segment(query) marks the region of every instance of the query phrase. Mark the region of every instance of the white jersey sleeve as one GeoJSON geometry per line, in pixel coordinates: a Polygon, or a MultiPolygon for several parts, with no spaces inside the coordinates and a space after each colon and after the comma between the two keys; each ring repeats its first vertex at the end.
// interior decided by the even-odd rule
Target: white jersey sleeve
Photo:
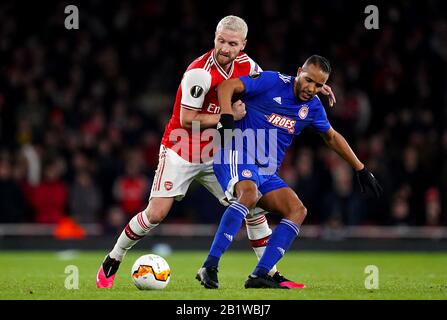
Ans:
{"type": "Polygon", "coordinates": [[[182,93],[181,106],[184,108],[197,111],[201,110],[204,100],[205,96],[208,92],[210,88],[211,84],[211,74],[205,70],[197,68],[189,70],[185,73],[181,83],[182,93]]]}
{"type": "Polygon", "coordinates": [[[250,67],[250,71],[249,75],[251,75],[262,72],[263,71],[261,67],[253,60],[251,58],[247,58],[249,59],[250,67]]]}

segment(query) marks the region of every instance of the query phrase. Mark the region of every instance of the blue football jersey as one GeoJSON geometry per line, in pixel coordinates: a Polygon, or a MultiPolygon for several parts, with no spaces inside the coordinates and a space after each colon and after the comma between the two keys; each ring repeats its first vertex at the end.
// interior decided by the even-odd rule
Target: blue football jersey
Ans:
{"type": "Polygon", "coordinates": [[[276,161],[276,168],[279,169],[284,158],[286,150],[291,143],[295,135],[299,135],[305,127],[312,126],[318,132],[325,133],[331,128],[324,108],[320,100],[317,96],[308,101],[301,101],[294,95],[293,88],[295,77],[282,74],[278,72],[266,71],[254,76],[239,77],[246,87],[241,99],[246,105],[247,115],[235,123],[235,127],[243,132],[245,137],[239,145],[233,139],[233,150],[242,150],[250,160],[261,166],[272,165],[271,161],[276,161]],[[248,139],[247,129],[254,133],[255,139],[248,139]]]}

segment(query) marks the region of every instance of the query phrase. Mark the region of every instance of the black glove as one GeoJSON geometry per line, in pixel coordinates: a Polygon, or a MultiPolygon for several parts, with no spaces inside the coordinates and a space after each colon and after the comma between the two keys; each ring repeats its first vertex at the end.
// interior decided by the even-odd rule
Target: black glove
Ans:
{"type": "Polygon", "coordinates": [[[362,193],[366,193],[366,188],[369,187],[374,193],[377,198],[379,198],[383,192],[383,190],[379,183],[372,173],[368,171],[366,167],[365,166],[362,170],[356,171],[357,180],[360,186],[360,189],[362,193]]]}
{"type": "Polygon", "coordinates": [[[220,147],[223,148],[230,140],[231,142],[232,135],[228,135],[228,129],[233,130],[234,128],[234,116],[231,114],[221,114],[219,122],[217,125],[217,129],[220,135],[220,147]],[[226,136],[225,133],[225,129],[227,132],[226,136]]]}

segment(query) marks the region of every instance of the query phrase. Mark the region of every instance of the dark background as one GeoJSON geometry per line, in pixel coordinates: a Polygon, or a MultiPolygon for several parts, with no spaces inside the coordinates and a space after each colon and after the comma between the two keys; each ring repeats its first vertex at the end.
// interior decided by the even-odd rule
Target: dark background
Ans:
{"type": "MultiPolygon", "coordinates": [[[[219,20],[230,13],[245,19],[249,27],[246,53],[265,70],[277,70],[292,75],[310,54],[321,54],[331,61],[333,71],[328,82],[336,93],[338,104],[330,109],[322,96],[331,125],[345,136],[359,157],[381,182],[386,194],[379,200],[360,194],[352,170],[324,145],[320,137],[309,129],[294,140],[280,174],[296,191],[308,209],[307,223],[334,227],[346,225],[383,225],[438,226],[447,224],[447,130],[445,125],[447,118],[447,37],[446,4],[442,1],[390,1],[365,3],[349,1],[285,1],[263,0],[254,2],[227,1],[214,4],[210,1],[135,1],[127,4],[119,1],[38,2],[2,1],[0,8],[0,223],[23,222],[56,223],[65,215],[81,223],[101,223],[109,234],[116,234],[133,215],[145,208],[157,162],[160,139],[171,113],[176,91],[183,73],[190,62],[213,47],[214,31],[219,20]],[[80,30],[66,30],[64,7],[69,4],[77,5],[80,17],[80,30]],[[366,30],[364,8],[370,3],[379,7],[379,30],[366,30]]],[[[174,206],[166,222],[217,223],[223,210],[213,196],[197,185],[193,185],[184,200],[174,206]]]]}

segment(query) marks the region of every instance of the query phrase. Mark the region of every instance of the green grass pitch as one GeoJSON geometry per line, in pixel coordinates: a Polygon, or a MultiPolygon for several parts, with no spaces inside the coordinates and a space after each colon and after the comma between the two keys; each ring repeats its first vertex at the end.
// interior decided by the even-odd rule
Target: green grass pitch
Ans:
{"type": "Polygon", "coordinates": [[[120,268],[113,290],[100,290],[95,287],[95,278],[97,269],[106,252],[23,252],[0,252],[0,299],[74,299],[79,300],[90,299],[175,300],[261,300],[350,299],[447,299],[447,253],[353,252],[289,252],[279,264],[280,271],[289,278],[304,282],[308,288],[299,290],[243,289],[244,281],[255,265],[256,260],[253,252],[227,252],[221,261],[219,276],[221,288],[217,290],[205,290],[194,278],[197,270],[206,256],[206,252],[193,251],[189,252],[179,251],[165,257],[171,267],[172,275],[168,286],[165,290],[151,291],[140,291],[134,286],[130,277],[130,268],[136,258],[145,253],[141,251],[130,251],[120,268]],[[365,280],[369,275],[364,271],[367,265],[377,266],[379,272],[378,279],[379,289],[365,289],[365,280]],[[77,267],[79,278],[78,289],[65,289],[65,283],[74,284],[66,278],[75,274],[64,272],[69,265],[77,267]]]}

